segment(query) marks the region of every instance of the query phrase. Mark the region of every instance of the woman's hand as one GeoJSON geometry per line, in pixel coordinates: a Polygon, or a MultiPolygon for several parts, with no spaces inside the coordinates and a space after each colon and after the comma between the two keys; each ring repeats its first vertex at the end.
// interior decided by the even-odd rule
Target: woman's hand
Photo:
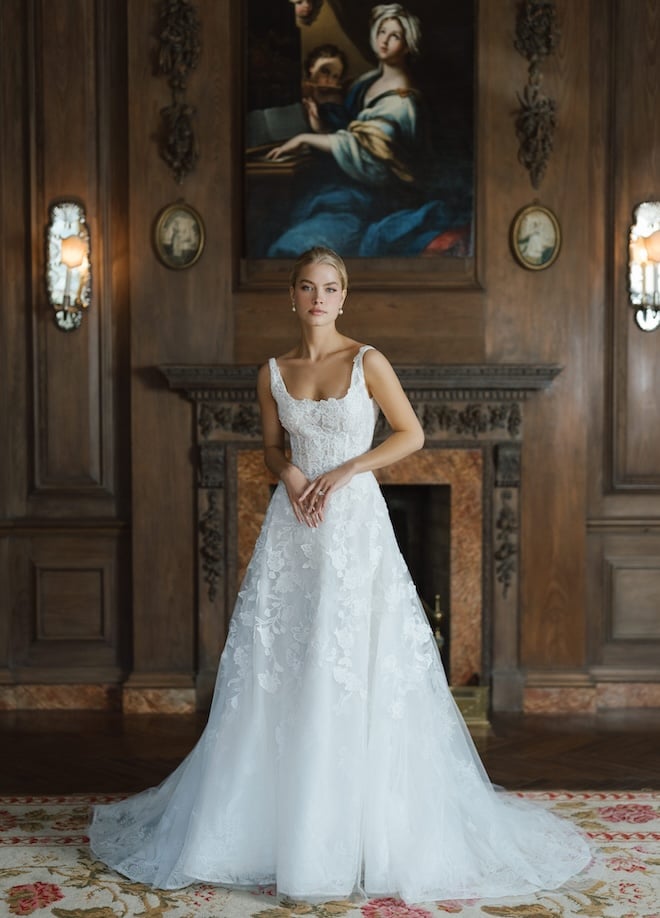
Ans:
{"type": "Polygon", "coordinates": [[[296,152],[305,145],[305,135],[300,134],[291,138],[279,146],[272,149],[266,155],[266,159],[271,160],[277,159],[284,155],[296,152]]]}
{"type": "Polygon", "coordinates": [[[308,489],[310,482],[301,470],[293,464],[288,464],[281,474],[281,479],[285,486],[293,512],[299,522],[314,528],[322,521],[318,514],[301,503],[302,494],[308,489]]]}
{"type": "Polygon", "coordinates": [[[325,509],[332,494],[349,483],[355,473],[352,463],[350,461],[322,475],[310,483],[300,495],[299,502],[305,513],[310,514],[318,518],[319,522],[323,522],[325,509]]]}

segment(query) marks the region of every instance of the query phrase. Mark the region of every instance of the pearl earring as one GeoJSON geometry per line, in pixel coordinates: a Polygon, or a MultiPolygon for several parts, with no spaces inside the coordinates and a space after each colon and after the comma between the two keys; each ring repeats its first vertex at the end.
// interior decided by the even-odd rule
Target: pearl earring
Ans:
{"type": "Polygon", "coordinates": [[[296,313],[296,309],[295,302],[292,301],[292,312],[296,313]]]}
{"type": "Polygon", "coordinates": [[[340,307],[338,313],[340,316],[343,315],[343,307],[340,307]]]}

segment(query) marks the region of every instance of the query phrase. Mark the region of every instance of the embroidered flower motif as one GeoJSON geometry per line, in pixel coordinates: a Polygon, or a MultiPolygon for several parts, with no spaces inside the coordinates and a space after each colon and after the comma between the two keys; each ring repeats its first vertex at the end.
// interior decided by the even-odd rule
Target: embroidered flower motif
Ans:
{"type": "Polygon", "coordinates": [[[260,673],[257,678],[259,683],[264,690],[270,693],[275,693],[281,684],[281,681],[277,675],[272,672],[266,672],[264,673],[260,673]]]}
{"type": "Polygon", "coordinates": [[[29,915],[36,911],[64,898],[63,894],[58,886],[49,883],[37,882],[36,883],[13,886],[7,892],[7,902],[11,913],[17,915],[29,915]]]}
{"type": "Polygon", "coordinates": [[[607,807],[599,808],[598,812],[601,818],[609,822],[621,822],[637,824],[649,822],[657,819],[659,815],[655,807],[645,804],[620,804],[607,807]]]}
{"type": "Polygon", "coordinates": [[[390,897],[385,898],[373,899],[360,908],[364,918],[431,918],[431,913],[424,909],[414,906],[409,906],[400,900],[390,897]]]}

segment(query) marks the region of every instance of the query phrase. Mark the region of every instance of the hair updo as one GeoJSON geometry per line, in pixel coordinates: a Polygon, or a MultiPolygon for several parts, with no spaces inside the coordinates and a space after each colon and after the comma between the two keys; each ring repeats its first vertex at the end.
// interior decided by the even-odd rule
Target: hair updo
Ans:
{"type": "Polygon", "coordinates": [[[302,269],[309,264],[326,264],[332,266],[336,271],[340,280],[342,290],[346,290],[348,286],[348,276],[346,267],[342,258],[335,252],[329,248],[321,246],[314,246],[300,255],[294,264],[290,274],[290,286],[294,288],[302,269]]]}

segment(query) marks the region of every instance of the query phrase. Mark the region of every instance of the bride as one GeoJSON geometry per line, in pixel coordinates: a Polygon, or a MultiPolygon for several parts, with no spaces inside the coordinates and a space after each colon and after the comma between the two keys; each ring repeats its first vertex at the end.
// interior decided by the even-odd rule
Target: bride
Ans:
{"type": "Polygon", "coordinates": [[[279,480],[236,602],[207,726],[193,751],[161,785],[116,804],[95,807],[89,841],[95,856],[130,878],[166,889],[203,881],[235,886],[276,885],[278,893],[309,900],[336,899],[356,894],[401,896],[406,902],[519,895],[537,889],[556,888],[589,863],[589,848],[572,826],[537,807],[501,795],[491,786],[449,691],[433,636],[400,553],[374,471],[422,448],[423,430],[390,364],[381,353],[340,333],[335,322],[343,312],[348,286],[344,262],[330,249],[313,248],[298,258],[291,276],[290,297],[301,327],[298,345],[260,368],[258,383],[266,464],[279,480]],[[378,411],[382,411],[393,432],[376,448],[371,443],[378,411]]]}

